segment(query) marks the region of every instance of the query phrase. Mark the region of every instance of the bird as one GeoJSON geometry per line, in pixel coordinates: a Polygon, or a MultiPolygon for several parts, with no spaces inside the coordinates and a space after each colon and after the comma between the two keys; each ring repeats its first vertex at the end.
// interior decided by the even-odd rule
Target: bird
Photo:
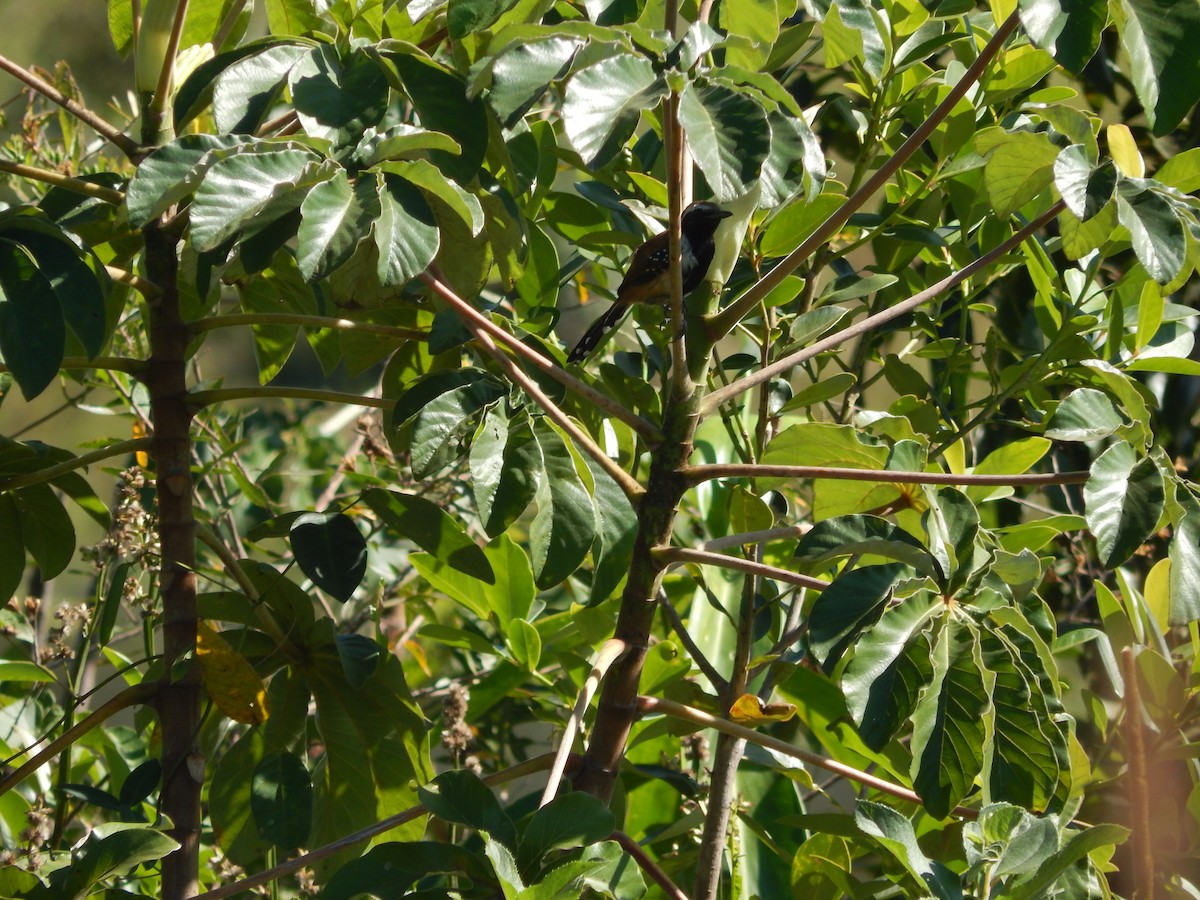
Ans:
{"type": "MultiPolygon", "coordinates": [[[[579,363],[596,347],[607,332],[618,325],[630,306],[637,303],[668,302],[670,297],[669,262],[669,235],[665,232],[649,238],[632,253],[624,278],[617,290],[617,300],[584,334],[568,355],[567,363],[579,363]]],[[[721,220],[733,214],[711,202],[702,201],[692,203],[682,211],[680,251],[683,295],[687,295],[703,281],[711,264],[715,250],[714,234],[721,220]]]]}

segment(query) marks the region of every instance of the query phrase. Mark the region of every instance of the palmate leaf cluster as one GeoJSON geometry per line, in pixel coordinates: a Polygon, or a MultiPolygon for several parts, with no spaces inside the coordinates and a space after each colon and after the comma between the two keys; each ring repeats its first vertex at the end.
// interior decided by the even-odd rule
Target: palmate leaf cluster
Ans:
{"type": "MultiPolygon", "coordinates": [[[[1072,4],[718,0],[707,22],[686,2],[673,36],[663,3],[543,0],[265,0],[266,34],[250,33],[250,3],[191,0],[161,132],[130,161],[75,159],[77,179],[0,212],[0,375],[28,401],[78,381],[142,433],[146,388],[164,364],[188,372],[195,515],[202,526],[193,648],[163,674],[164,587],[130,553],[96,554],[100,569],[74,661],[38,656],[44,627],[23,601],[3,609],[3,745],[18,765],[38,736],[70,730],[92,673],[138,686],[200,675],[208,709],[189,731],[203,792],[202,860],[256,870],[359,833],[311,863],[326,896],[639,896],[657,890],[629,852],[629,837],[677,883],[700,882],[710,853],[731,896],[1027,896],[1128,893],[1133,862],[1120,846],[1139,820],[1112,797],[1149,764],[1179,779],[1155,878],[1194,893],[1198,834],[1193,741],[1200,533],[1192,419],[1200,151],[1191,146],[1200,6],[1126,0],[1072,4]],[[502,794],[468,770],[468,755],[489,775],[549,747],[613,630],[646,651],[637,692],[738,721],[898,787],[823,793],[817,769],[753,748],[722,796],[700,727],[646,716],[632,724],[612,804],[578,791],[539,806],[534,788],[502,794]],[[686,413],[665,311],[639,309],[606,351],[559,379],[576,307],[610,296],[633,247],[665,226],[674,184],[668,137],[674,119],[694,160],[693,192],[731,209],[711,278],[686,306],[689,377],[701,385],[686,413]],[[253,334],[255,387],[228,390],[212,347],[235,324],[253,334]],[[376,384],[357,437],[333,424],[331,385],[359,376],[376,384]],[[163,303],[178,303],[187,359],[161,359],[152,326],[163,303]],[[308,394],[283,383],[305,355],[316,361],[308,394]],[[715,842],[698,837],[725,806],[737,814],[715,842]],[[171,285],[147,235],[169,236],[171,285]],[[988,42],[1013,14],[1021,23],[994,57],[988,42]],[[627,624],[656,602],[665,612],[639,635],[627,624]],[[738,701],[756,691],[786,711],[738,701]],[[359,832],[395,816],[385,835],[359,832]]],[[[84,896],[94,888],[157,896],[160,861],[173,848],[155,717],[147,707],[130,725],[105,725],[5,796],[0,834],[8,850],[44,799],[58,824],[0,880],[4,896],[84,896]]],[[[76,562],[76,508],[116,535],[155,491],[125,472],[125,499],[110,512],[78,468],[148,449],[124,430],[83,457],[36,441],[0,437],[0,595],[19,599],[29,569],[53,580],[76,562]]],[[[109,0],[113,44],[144,62],[150,45],[128,0],[109,0]]],[[[580,751],[603,733],[604,702],[586,717],[580,751]]]]}

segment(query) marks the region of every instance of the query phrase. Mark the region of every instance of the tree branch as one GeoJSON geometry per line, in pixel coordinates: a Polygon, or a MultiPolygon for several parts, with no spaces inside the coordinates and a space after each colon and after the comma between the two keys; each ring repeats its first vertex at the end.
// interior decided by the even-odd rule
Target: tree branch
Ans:
{"type": "Polygon", "coordinates": [[[888,483],[978,486],[1033,486],[1079,484],[1086,483],[1090,475],[1088,471],[1073,471],[1057,473],[991,474],[967,474],[936,472],[911,472],[833,467],[745,464],[711,464],[687,467],[683,476],[693,485],[720,478],[732,477],[767,478],[826,479],[888,483]]]}
{"type": "Polygon", "coordinates": [[[197,408],[227,401],[249,399],[288,399],[357,405],[389,410],[395,403],[391,400],[326,390],[268,386],[205,390],[192,393],[188,396],[188,404],[197,408]]]}
{"type": "Polygon", "coordinates": [[[285,313],[242,313],[211,316],[189,322],[188,327],[195,335],[222,328],[260,325],[264,326],[287,325],[318,329],[326,329],[373,334],[406,340],[427,341],[429,336],[426,330],[393,326],[379,323],[363,322],[345,318],[285,313]]]}
{"type": "MultiPolygon", "coordinates": [[[[644,714],[660,713],[694,723],[745,740],[786,756],[839,775],[855,782],[895,797],[920,805],[922,801],[914,791],[855,768],[804,750],[778,739],[688,706],[665,699],[643,696],[638,698],[638,709],[644,714]]],[[[957,805],[950,813],[961,818],[973,820],[978,818],[978,810],[957,805]]]]}
{"type": "Polygon", "coordinates": [[[98,115],[62,93],[32,72],[22,67],[0,54],[0,69],[4,70],[43,96],[62,107],[82,122],[87,125],[131,158],[137,155],[140,149],[137,143],[119,130],[102,119],[98,115]]]}
{"type": "Polygon", "coordinates": [[[921,146],[952,111],[962,97],[976,84],[986,68],[999,53],[1004,43],[1019,24],[1019,15],[1015,10],[995,33],[944,99],[885,162],[799,246],[729,306],[709,322],[709,336],[714,342],[727,333],[792,272],[821,246],[830,240],[852,215],[880,190],[921,146]]]}
{"type": "Polygon", "coordinates": [[[985,268],[1017,246],[1053,219],[1065,209],[1065,204],[1060,198],[1044,213],[994,249],[926,289],[891,307],[837,332],[770,365],[710,393],[702,401],[701,415],[708,415],[726,401],[804,362],[895,319],[906,315],[985,268]]]}
{"type": "Polygon", "coordinates": [[[441,281],[428,273],[424,273],[419,277],[455,310],[474,335],[484,332],[530,362],[571,391],[627,425],[646,441],[653,444],[662,441],[662,432],[653,425],[604,394],[574,377],[551,360],[529,347],[476,310],[441,281]]]}
{"type": "Polygon", "coordinates": [[[36,471],[0,479],[0,492],[10,491],[49,481],[60,476],[88,466],[93,463],[117,456],[143,451],[149,448],[152,442],[152,438],[146,437],[128,440],[102,448],[36,471]]]}
{"type": "Polygon", "coordinates": [[[125,196],[123,192],[55,171],[28,165],[5,159],[0,159],[0,172],[7,172],[25,178],[59,187],[118,206],[124,202],[125,196]]]}
{"type": "Polygon", "coordinates": [[[689,562],[715,566],[770,578],[803,587],[819,590],[827,589],[830,584],[826,581],[739,557],[705,551],[674,547],[660,547],[653,551],[655,558],[662,562],[681,564],[689,562]]]}

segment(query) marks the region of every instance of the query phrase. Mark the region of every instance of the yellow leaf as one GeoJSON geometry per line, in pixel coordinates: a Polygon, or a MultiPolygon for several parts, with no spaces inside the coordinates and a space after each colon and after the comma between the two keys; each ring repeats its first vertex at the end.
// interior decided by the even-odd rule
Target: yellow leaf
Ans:
{"type": "Polygon", "coordinates": [[[796,713],[796,705],[784,703],[764,703],[755,695],[747,693],[740,696],[734,703],[730,710],[729,718],[736,723],[752,727],[765,722],[774,721],[787,721],[796,713]]]}
{"type": "Polygon", "coordinates": [[[1126,176],[1134,178],[1142,178],[1145,174],[1145,165],[1134,138],[1129,128],[1123,124],[1115,124],[1107,126],[1106,133],[1109,151],[1115,164],[1126,176]]]}
{"type": "Polygon", "coordinates": [[[268,717],[264,684],[252,665],[207,623],[200,622],[197,631],[197,657],[200,662],[205,690],[222,713],[235,721],[252,725],[262,724],[268,717]]]}

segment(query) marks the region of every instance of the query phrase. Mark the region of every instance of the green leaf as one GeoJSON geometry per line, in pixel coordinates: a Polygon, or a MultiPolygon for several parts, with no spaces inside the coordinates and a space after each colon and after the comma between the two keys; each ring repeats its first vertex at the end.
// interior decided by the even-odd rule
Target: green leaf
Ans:
{"type": "Polygon", "coordinates": [[[54,673],[38,664],[28,661],[1,661],[0,666],[0,683],[6,682],[21,683],[53,683],[56,679],[54,673]]]}
{"type": "Polygon", "coordinates": [[[425,271],[438,252],[440,236],[432,211],[419,190],[410,182],[396,175],[379,173],[377,187],[380,212],[373,231],[374,240],[379,252],[377,272],[380,283],[384,285],[401,285],[425,271]]]}
{"type": "Polygon", "coordinates": [[[778,36],[782,21],[781,10],[776,0],[728,0],[719,7],[718,26],[732,36],[742,37],[746,41],[732,42],[726,51],[725,61],[727,65],[740,66],[757,71],[769,57],[771,48],[778,36]]]}
{"type": "Polygon", "coordinates": [[[1045,436],[1054,440],[1087,441],[1099,440],[1112,434],[1124,425],[1124,420],[1108,396],[1104,392],[1090,388],[1078,388],[1066,397],[1058,406],[1047,422],[1045,436]]]}
{"type": "Polygon", "coordinates": [[[301,276],[307,281],[323,277],[349,260],[360,242],[370,235],[372,224],[381,214],[380,201],[373,178],[364,177],[351,184],[344,170],[338,169],[329,180],[314,186],[303,199],[300,207],[301,221],[297,235],[297,262],[301,276]]]}
{"type": "Polygon", "coordinates": [[[418,496],[379,489],[370,489],[362,498],[388,528],[416,544],[441,562],[485,583],[494,584],[495,576],[485,554],[467,534],[462,525],[439,506],[418,496]]]}
{"type": "MultiPolygon", "coordinates": [[[[503,385],[489,376],[477,376],[465,384],[437,394],[431,399],[411,418],[410,461],[414,474],[420,478],[438,471],[463,454],[467,448],[462,445],[475,431],[479,418],[488,407],[505,395],[503,385]]],[[[397,403],[397,417],[401,407],[397,403]]]]}
{"type": "Polygon", "coordinates": [[[665,93],[665,86],[655,74],[652,64],[644,58],[627,53],[619,53],[576,72],[568,84],[562,112],[562,123],[570,143],[590,167],[599,168],[612,160],[634,133],[642,112],[656,105],[665,93]]]}
{"type": "Polygon", "coordinates": [[[579,40],[567,37],[557,37],[552,39],[527,42],[518,42],[503,51],[491,66],[492,83],[487,98],[493,110],[506,128],[511,128],[544,93],[550,84],[564,75],[581,44],[579,40]]]}
{"type": "Polygon", "coordinates": [[[260,125],[277,100],[292,68],[312,52],[312,44],[283,44],[271,46],[259,53],[236,60],[220,71],[213,89],[213,115],[219,131],[250,134],[260,125]]]}
{"type": "Polygon", "coordinates": [[[432,814],[446,822],[463,825],[476,830],[486,832],[507,848],[517,848],[517,833],[512,821],[501,807],[490,788],[476,775],[468,770],[461,769],[444,772],[427,785],[418,789],[421,801],[432,814]]]}
{"type": "Polygon", "coordinates": [[[1022,24],[1033,42],[1039,47],[1053,54],[1056,61],[1070,72],[1078,74],[1092,57],[1099,45],[1100,37],[1107,23],[1106,5],[1088,0],[1021,0],[1019,5],[1022,24]]]}
{"type": "Polygon", "coordinates": [[[1200,43],[1200,6],[1190,2],[1161,3],[1154,0],[1121,0],[1111,6],[1122,46],[1128,54],[1134,87],[1154,134],[1160,137],[1174,130],[1200,99],[1200,72],[1194,64],[1195,49],[1200,43]]]}
{"type": "Polygon", "coordinates": [[[585,456],[584,461],[589,468],[594,485],[592,501],[596,516],[596,541],[591,550],[595,564],[588,604],[596,604],[611,596],[628,573],[638,528],[638,517],[628,497],[612,477],[591,456],[585,456]]]}
{"type": "Polygon", "coordinates": [[[260,836],[266,841],[284,850],[291,850],[306,843],[312,826],[312,783],[309,773],[302,760],[289,752],[266,754],[255,768],[251,789],[251,811],[260,836]]]}
{"type": "MultiPolygon", "coordinates": [[[[421,191],[440,200],[468,226],[472,237],[478,237],[482,231],[485,223],[482,206],[475,195],[464,190],[452,181],[446,179],[439,170],[425,159],[386,162],[380,167],[387,173],[398,176],[407,182],[416,185],[421,191]]],[[[437,134],[427,132],[423,134],[437,134]]]]}
{"type": "Polygon", "coordinates": [[[698,166],[704,174],[718,201],[730,200],[745,192],[747,185],[757,178],[771,148],[771,134],[764,109],[747,95],[718,84],[703,86],[689,84],[680,96],[679,118],[698,166]]]}
{"type": "Polygon", "coordinates": [[[475,497],[476,507],[486,533],[492,537],[505,531],[532,502],[544,477],[540,445],[534,438],[527,414],[513,421],[501,404],[488,410],[470,451],[471,486],[475,497]]]}
{"type": "Polygon", "coordinates": [[[389,90],[387,78],[382,68],[365,53],[352,51],[345,60],[340,59],[334,45],[321,43],[289,69],[288,80],[295,109],[306,133],[331,140],[336,144],[357,142],[366,128],[379,124],[388,106],[389,90]]]}
{"type": "Polygon", "coordinates": [[[1188,624],[1200,618],[1200,590],[1196,590],[1200,582],[1200,510],[1192,509],[1186,513],[1176,525],[1169,552],[1170,564],[1170,608],[1168,624],[1174,627],[1188,624]]]}
{"type": "Polygon", "coordinates": [[[929,590],[907,598],[898,605],[887,609],[875,626],[863,632],[854,645],[854,652],[841,677],[848,711],[853,718],[866,745],[872,750],[881,751],[906,722],[914,709],[919,695],[933,676],[929,643],[923,633],[932,621],[944,608],[939,597],[929,590]]]}
{"type": "Polygon", "coordinates": [[[518,0],[447,0],[447,24],[450,37],[459,40],[469,35],[486,29],[495,23],[501,15],[515,6],[518,0]]]}
{"type": "Polygon", "coordinates": [[[11,494],[7,493],[0,493],[0,599],[6,603],[20,586],[25,564],[25,550],[21,534],[20,513],[11,494]]]}
{"type": "Polygon", "coordinates": [[[530,563],[522,548],[502,534],[483,549],[494,575],[494,583],[485,582],[465,574],[425,554],[411,554],[409,558],[414,567],[430,584],[483,619],[489,619],[494,614],[505,631],[512,620],[527,617],[536,592],[530,563]]]}
{"type": "Polygon", "coordinates": [[[810,571],[817,571],[832,561],[848,556],[869,553],[907,564],[922,573],[938,578],[944,577],[934,559],[918,540],[899,527],[878,516],[855,514],[820,521],[800,540],[794,555],[810,571]]]}
{"type": "Polygon", "coordinates": [[[192,240],[200,251],[212,250],[245,228],[260,229],[271,219],[299,206],[307,187],[325,179],[319,175],[315,155],[308,150],[284,149],[257,153],[242,153],[217,160],[208,170],[194,197],[190,216],[192,240]],[[268,217],[264,213],[269,207],[276,215],[268,217]]]}
{"type": "Polygon", "coordinates": [[[1004,141],[993,149],[985,168],[985,182],[989,198],[995,208],[996,216],[1010,216],[1037,195],[1054,180],[1054,166],[1059,150],[1045,136],[1024,132],[1004,136],[1004,141]]]}
{"type": "Polygon", "coordinates": [[[1068,208],[1081,223],[1087,221],[1104,209],[1111,200],[1117,183],[1117,172],[1110,159],[1093,166],[1088,157],[1088,151],[1083,145],[1075,144],[1063,150],[1054,162],[1054,178],[1056,186],[1068,208]]]}
{"type": "Polygon", "coordinates": [[[928,888],[934,895],[942,900],[956,900],[962,896],[957,876],[940,863],[927,857],[920,848],[912,823],[898,812],[884,805],[860,799],[855,806],[855,823],[862,832],[872,837],[902,865],[911,877],[928,888]]]}
{"type": "Polygon", "coordinates": [[[20,518],[20,531],[26,551],[32,556],[41,570],[41,576],[46,579],[54,578],[64,571],[74,555],[76,536],[70,517],[52,488],[44,483],[17,490],[11,494],[20,518]]]}
{"type": "Polygon", "coordinates": [[[929,813],[940,820],[964,799],[981,769],[987,734],[984,718],[990,707],[990,699],[983,674],[977,633],[971,626],[950,618],[933,641],[933,680],[918,702],[913,715],[912,772],[913,784],[929,813]]]}
{"type": "Polygon", "coordinates": [[[809,614],[808,627],[810,647],[817,660],[828,673],[832,671],[843,654],[858,638],[862,631],[874,625],[884,613],[897,581],[909,570],[901,564],[894,563],[880,566],[862,566],[841,574],[819,595],[809,614]]]}
{"type": "Polygon", "coordinates": [[[513,619],[509,624],[506,630],[506,643],[516,663],[526,671],[531,673],[535,671],[540,660],[542,651],[542,644],[540,634],[534,626],[523,619],[513,619]]]}
{"type": "Polygon", "coordinates": [[[6,239],[0,239],[0,355],[27,402],[38,395],[55,379],[64,355],[66,336],[66,328],[62,310],[49,280],[38,269],[24,248],[6,239]]]}
{"type": "Polygon", "coordinates": [[[65,876],[61,881],[54,879],[56,896],[65,900],[74,900],[87,896],[98,883],[107,877],[125,875],[142,863],[158,860],[177,849],[181,845],[164,833],[143,825],[119,823],[109,823],[97,826],[69,867],[57,870],[56,875],[65,876]]]}
{"type": "Polygon", "coordinates": [[[418,881],[429,876],[461,873],[476,884],[487,883],[494,877],[490,866],[484,858],[461,847],[445,843],[430,841],[393,842],[375,845],[362,857],[352,860],[338,870],[323,888],[321,894],[323,900],[350,900],[365,895],[377,894],[383,890],[394,891],[400,896],[418,881]]]}
{"type": "Polygon", "coordinates": [[[1149,536],[1157,525],[1165,500],[1162,476],[1154,462],[1148,456],[1138,459],[1132,447],[1124,440],[1112,445],[1093,463],[1089,479],[1084,489],[1085,513],[1089,528],[1095,536],[1101,564],[1106,568],[1114,568],[1125,562],[1149,536]]]}
{"type": "Polygon", "coordinates": [[[305,513],[293,522],[289,534],[292,551],[301,570],[319,587],[341,602],[348,601],[365,576],[367,560],[367,544],[352,519],[341,513],[305,513]]]}
{"type": "Polygon", "coordinates": [[[1184,224],[1170,203],[1151,187],[1154,182],[1127,178],[1120,182],[1117,192],[1117,210],[1119,222],[1130,231],[1135,254],[1152,278],[1160,284],[1168,284],[1180,273],[1186,260],[1187,242],[1184,224]]]}
{"type": "Polygon", "coordinates": [[[480,98],[468,98],[466,84],[462,77],[425,57],[400,53],[385,55],[398,74],[423,126],[450,135],[462,149],[458,155],[435,151],[430,154],[430,161],[460,184],[467,185],[477,174],[488,148],[489,122],[486,106],[480,98]]]}
{"type": "Polygon", "coordinates": [[[612,834],[615,824],[613,814],[604,803],[592,795],[578,792],[569,792],[558,796],[539,809],[523,827],[517,857],[521,872],[531,879],[538,868],[547,862],[546,857],[553,850],[582,847],[602,842],[612,834]]]}
{"type": "Polygon", "coordinates": [[[574,457],[557,431],[541,420],[535,420],[532,430],[541,450],[545,476],[539,482],[537,497],[538,512],[530,526],[529,539],[535,582],[540,589],[545,590],[565,580],[579,567],[595,539],[595,514],[590,495],[576,468],[574,457]]]}
{"type": "Polygon", "coordinates": [[[94,357],[100,352],[108,335],[106,324],[106,292],[93,269],[82,259],[76,246],[47,223],[42,223],[35,219],[27,224],[32,227],[4,229],[4,233],[23,245],[34,260],[39,272],[48,281],[60,308],[66,325],[79,341],[89,358],[94,357]]]}
{"type": "Polygon", "coordinates": [[[347,681],[354,688],[360,688],[377,669],[383,652],[378,643],[365,635],[351,633],[349,634],[338,634],[335,639],[337,654],[347,681]]]}
{"type": "Polygon", "coordinates": [[[965,494],[953,487],[943,487],[925,491],[930,506],[922,519],[929,536],[931,551],[940,568],[947,575],[946,590],[953,591],[961,587],[972,573],[975,554],[975,542],[980,526],[979,515],[973,504],[965,494]]]}

